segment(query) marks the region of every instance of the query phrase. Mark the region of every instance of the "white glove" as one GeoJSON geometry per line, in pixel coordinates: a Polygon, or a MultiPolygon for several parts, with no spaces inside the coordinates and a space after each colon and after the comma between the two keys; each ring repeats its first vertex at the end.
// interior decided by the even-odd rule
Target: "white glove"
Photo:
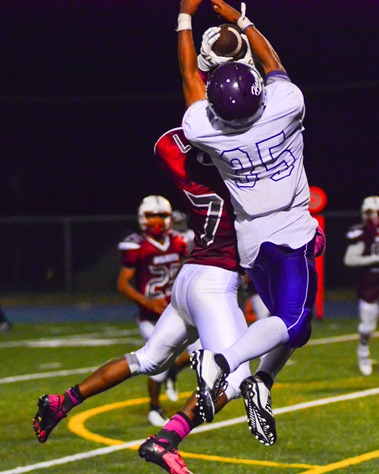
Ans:
{"type": "Polygon", "coordinates": [[[241,36],[243,40],[246,44],[247,46],[247,50],[245,56],[237,61],[237,62],[246,64],[255,67],[254,59],[253,58],[249,41],[246,35],[245,34],[241,34],[241,36]]]}
{"type": "Polygon", "coordinates": [[[197,60],[199,69],[206,72],[220,65],[232,60],[234,58],[228,57],[224,57],[216,55],[212,49],[213,44],[219,39],[220,35],[220,27],[212,27],[205,31],[202,38],[202,42],[199,54],[197,60]]]}

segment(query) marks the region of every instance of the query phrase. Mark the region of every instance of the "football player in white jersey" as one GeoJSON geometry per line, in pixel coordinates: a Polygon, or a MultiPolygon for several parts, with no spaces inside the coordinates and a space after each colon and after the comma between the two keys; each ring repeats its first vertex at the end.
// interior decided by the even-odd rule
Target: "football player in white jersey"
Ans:
{"type": "MultiPolygon", "coordinates": [[[[193,367],[197,371],[199,404],[205,421],[212,421],[214,414],[214,406],[218,391],[226,376],[246,361],[257,358],[281,345],[296,348],[306,344],[311,334],[312,311],[317,291],[317,275],[314,259],[317,222],[309,213],[309,188],[303,164],[303,136],[304,100],[300,89],[291,82],[277,54],[269,42],[245,15],[245,5],[242,3],[242,14],[222,0],[212,0],[214,11],[228,22],[237,24],[247,37],[254,57],[258,59],[264,74],[264,80],[253,66],[230,61],[210,72],[206,86],[198,73],[191,21],[202,0],[181,0],[178,22],[178,42],[179,64],[183,82],[183,92],[187,107],[183,120],[183,129],[187,139],[195,146],[207,152],[218,169],[230,193],[234,209],[239,253],[242,266],[246,268],[255,286],[272,316],[253,323],[239,340],[220,354],[205,350],[194,352],[193,367]]],[[[257,405],[268,406],[267,424],[262,423],[266,438],[275,443],[276,434],[271,430],[269,412],[269,393],[263,392],[253,380],[248,378],[241,385],[251,430],[256,431],[257,405]]]]}
{"type": "Polygon", "coordinates": [[[344,262],[346,266],[359,269],[360,271],[359,281],[357,294],[358,298],[358,307],[359,323],[358,327],[359,337],[359,342],[357,350],[358,362],[359,369],[363,375],[368,376],[372,374],[373,369],[370,357],[369,342],[372,335],[376,329],[379,317],[379,196],[367,196],[363,201],[361,207],[361,214],[362,222],[351,227],[348,231],[346,236],[348,241],[348,245],[344,257],[344,262]]]}

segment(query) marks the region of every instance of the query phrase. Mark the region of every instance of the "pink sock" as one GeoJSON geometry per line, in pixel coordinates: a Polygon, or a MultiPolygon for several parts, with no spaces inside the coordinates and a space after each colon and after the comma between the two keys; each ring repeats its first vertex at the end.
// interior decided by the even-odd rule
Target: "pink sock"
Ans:
{"type": "MultiPolygon", "coordinates": [[[[179,414],[175,414],[170,420],[164,427],[165,432],[166,431],[172,431],[174,432],[182,439],[188,435],[191,430],[191,428],[188,422],[184,417],[179,414]]],[[[163,438],[159,438],[159,440],[164,440],[163,438]]]]}
{"type": "Polygon", "coordinates": [[[80,393],[77,387],[72,387],[65,392],[69,398],[70,399],[66,401],[70,404],[68,405],[76,406],[81,403],[83,402],[83,398],[80,393]]]}

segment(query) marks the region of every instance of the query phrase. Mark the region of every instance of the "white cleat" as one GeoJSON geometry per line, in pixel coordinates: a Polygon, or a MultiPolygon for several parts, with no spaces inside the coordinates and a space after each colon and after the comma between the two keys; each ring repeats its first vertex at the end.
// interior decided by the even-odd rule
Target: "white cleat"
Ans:
{"type": "Polygon", "coordinates": [[[175,380],[171,378],[167,378],[165,382],[165,389],[168,399],[174,402],[178,401],[179,397],[179,395],[176,384],[175,380]]]}
{"type": "Polygon", "coordinates": [[[371,359],[369,358],[370,354],[368,346],[363,345],[359,344],[357,352],[358,360],[358,366],[361,373],[366,376],[370,376],[373,372],[372,363],[371,359]]]}
{"type": "Polygon", "coordinates": [[[215,403],[219,390],[223,384],[227,376],[214,360],[214,353],[210,351],[201,349],[194,352],[191,358],[191,367],[196,371],[198,383],[196,397],[198,400],[197,404],[199,408],[200,415],[204,421],[209,423],[213,420],[215,413],[215,403]]]}
{"type": "Polygon", "coordinates": [[[361,373],[366,376],[370,376],[372,374],[373,370],[372,366],[372,362],[369,358],[359,357],[358,358],[358,365],[361,373]]]}
{"type": "Polygon", "coordinates": [[[150,410],[148,414],[148,420],[151,425],[159,427],[164,426],[169,420],[166,416],[162,408],[158,408],[156,409],[150,410]]]}

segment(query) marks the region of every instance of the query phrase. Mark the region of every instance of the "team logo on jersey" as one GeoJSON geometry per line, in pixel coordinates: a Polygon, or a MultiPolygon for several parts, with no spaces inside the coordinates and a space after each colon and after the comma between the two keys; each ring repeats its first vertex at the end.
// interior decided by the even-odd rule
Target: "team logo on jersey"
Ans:
{"type": "Polygon", "coordinates": [[[158,256],[155,256],[153,259],[153,264],[164,264],[178,261],[180,258],[178,254],[176,253],[172,254],[158,256]]]}

